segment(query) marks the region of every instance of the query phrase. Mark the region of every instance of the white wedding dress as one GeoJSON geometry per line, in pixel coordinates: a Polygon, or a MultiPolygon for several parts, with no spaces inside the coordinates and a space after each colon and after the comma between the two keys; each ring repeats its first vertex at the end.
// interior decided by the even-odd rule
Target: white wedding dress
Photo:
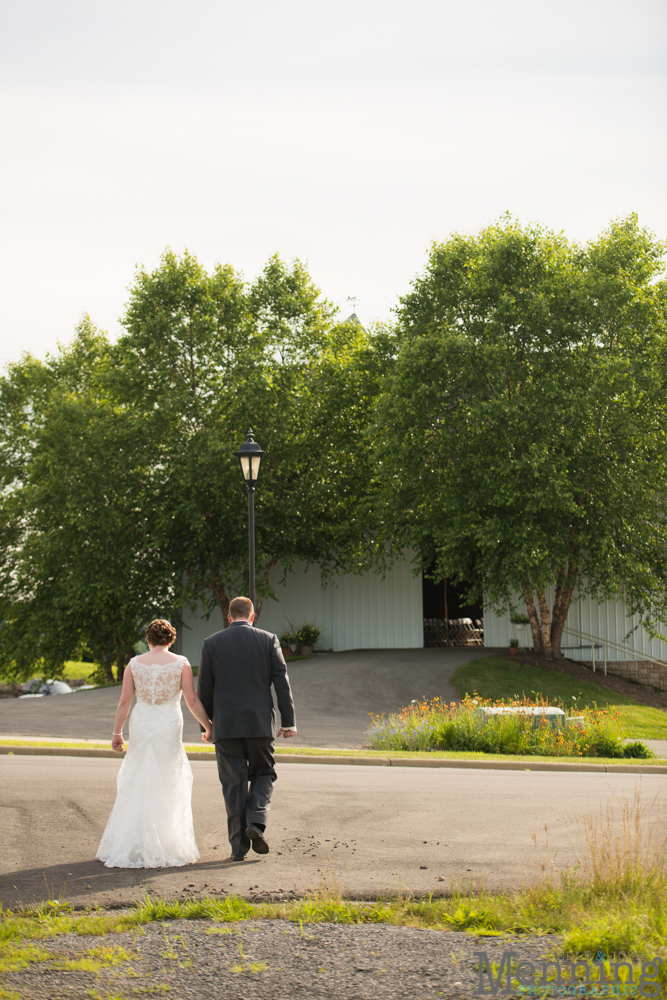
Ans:
{"type": "Polygon", "coordinates": [[[181,866],[195,862],[200,856],[195,842],[191,808],[192,770],[182,743],[183,719],[181,708],[181,672],[186,660],[183,656],[168,664],[142,663],[135,657],[129,663],[134,682],[137,701],[130,720],[128,749],[118,774],[116,800],[96,855],[107,867],[150,868],[181,866]]]}

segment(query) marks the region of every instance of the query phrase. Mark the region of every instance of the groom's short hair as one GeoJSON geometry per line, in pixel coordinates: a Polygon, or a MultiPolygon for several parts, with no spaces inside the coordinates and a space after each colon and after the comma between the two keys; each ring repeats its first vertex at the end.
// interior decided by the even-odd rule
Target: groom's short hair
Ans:
{"type": "Polygon", "coordinates": [[[229,609],[229,613],[232,619],[248,619],[254,610],[252,601],[248,598],[241,596],[235,598],[230,602],[229,609]]]}

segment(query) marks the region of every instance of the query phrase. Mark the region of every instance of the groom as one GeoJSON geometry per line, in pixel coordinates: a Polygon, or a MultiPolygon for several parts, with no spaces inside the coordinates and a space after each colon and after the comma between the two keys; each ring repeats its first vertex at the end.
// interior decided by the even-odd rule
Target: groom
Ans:
{"type": "Polygon", "coordinates": [[[288,739],[296,734],[294,706],[284,658],[276,635],[253,627],[255,615],[252,602],[246,597],[237,597],[230,602],[227,628],[207,638],[203,644],[198,673],[198,695],[212,723],[212,741],[215,745],[219,776],[228,818],[228,835],[232,850],[231,861],[243,861],[251,846],[260,855],[270,851],[265,831],[275,779],[273,726],[275,718],[271,688],[273,683],[281,718],[281,727],[277,735],[288,739]]]}

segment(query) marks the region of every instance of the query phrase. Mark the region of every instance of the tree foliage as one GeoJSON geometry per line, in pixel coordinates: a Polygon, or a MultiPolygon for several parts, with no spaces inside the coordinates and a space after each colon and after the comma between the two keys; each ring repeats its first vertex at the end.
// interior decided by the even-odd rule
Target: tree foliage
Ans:
{"type": "Polygon", "coordinates": [[[218,268],[210,277],[189,254],[179,259],[168,251],[156,272],[138,274],[124,322],[128,334],[118,344],[118,391],[140,419],[153,444],[163,483],[159,530],[177,573],[185,571],[186,598],[208,610],[217,603],[225,617],[232,591],[247,585],[247,499],[234,453],[251,425],[266,454],[256,500],[258,604],[270,593],[269,572],[279,562],[285,570],[298,558],[330,569],[366,565],[372,557],[371,509],[371,446],[366,434],[379,388],[380,371],[368,334],[356,323],[336,323],[335,314],[298,261],[289,268],[275,256],[249,289],[230,268],[218,268]]]}
{"type": "Polygon", "coordinates": [[[432,248],[428,266],[401,303],[395,330],[368,333],[356,322],[341,322],[302,264],[273,257],[252,284],[226,264],[207,272],[192,255],[166,252],[154,271],[138,270],[123,321],[125,331],[113,345],[85,319],[71,345],[41,362],[27,355],[0,379],[0,654],[2,671],[18,678],[36,670],[54,675],[82,644],[107,667],[121,669],[145,622],[156,615],[176,617],[184,606],[227,612],[230,597],[247,583],[247,498],[234,453],[251,425],[266,454],[256,499],[258,604],[271,592],[271,569],[279,563],[286,574],[298,559],[330,573],[383,567],[397,550],[412,544],[426,568],[435,558],[437,575],[468,583],[469,596],[501,609],[525,601],[537,650],[558,656],[565,619],[575,589],[602,599],[622,594],[650,630],[667,617],[667,446],[664,248],[632,218],[618,221],[588,246],[571,245],[563,236],[506,219],[474,236],[456,235],[432,248]]]}
{"type": "Polygon", "coordinates": [[[160,499],[152,477],[146,440],[132,413],[111,399],[105,388],[110,350],[106,339],[84,319],[71,346],[41,365],[29,356],[12,368],[0,387],[4,416],[2,532],[5,536],[3,548],[2,624],[0,639],[3,673],[22,678],[37,669],[52,676],[61,673],[64,662],[82,645],[103,665],[109,680],[113,664],[121,671],[139,636],[140,626],[148,608],[173,611],[175,594],[162,552],[154,545],[153,526],[160,499]]]}
{"type": "Polygon", "coordinates": [[[0,527],[5,540],[0,638],[5,673],[25,677],[39,660],[43,671],[55,675],[82,642],[96,658],[121,670],[144,622],[157,615],[177,616],[186,602],[206,612],[218,604],[226,618],[230,596],[247,586],[247,496],[234,454],[251,424],[266,453],[257,499],[258,611],[270,590],[269,573],[278,562],[286,573],[296,559],[319,564],[326,571],[359,569],[386,556],[377,530],[380,507],[373,504],[372,448],[367,433],[379,387],[382,364],[371,338],[357,323],[340,323],[299,261],[288,267],[275,256],[250,287],[227,265],[207,273],[190,253],[179,257],[168,251],[154,272],[138,271],[124,319],[125,332],[113,346],[86,319],[72,345],[42,364],[29,356],[11,368],[0,386],[4,420],[1,447],[4,496],[0,527]]]}
{"type": "Polygon", "coordinates": [[[563,236],[506,219],[475,236],[456,236],[432,248],[427,268],[401,303],[396,334],[397,365],[380,405],[378,427],[386,444],[381,451],[387,486],[402,528],[427,562],[436,558],[437,574],[468,583],[471,598],[483,591],[486,603],[501,609],[524,599],[537,651],[559,656],[562,631],[575,587],[602,599],[624,594],[650,630],[666,615],[667,526],[664,518],[667,493],[665,381],[665,284],[655,279],[662,273],[664,248],[631,217],[617,222],[588,246],[571,245],[563,236]],[[548,585],[555,587],[553,605],[547,606],[548,585]]]}

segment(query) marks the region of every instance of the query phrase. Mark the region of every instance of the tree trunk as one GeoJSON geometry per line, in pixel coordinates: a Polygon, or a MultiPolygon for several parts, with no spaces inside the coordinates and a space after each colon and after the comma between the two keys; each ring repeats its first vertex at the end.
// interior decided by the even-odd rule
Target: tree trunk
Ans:
{"type": "Polygon", "coordinates": [[[526,587],[524,593],[527,611],[530,622],[535,652],[550,658],[560,658],[563,630],[570,606],[578,574],[578,566],[571,557],[566,567],[558,575],[553,607],[550,614],[544,590],[537,590],[539,609],[539,617],[533,599],[532,588],[526,587]]]}
{"type": "MultiPolygon", "coordinates": [[[[271,569],[276,565],[278,558],[279,557],[275,556],[270,559],[265,566],[262,574],[262,578],[265,585],[268,586],[268,581],[271,569]]],[[[262,609],[264,597],[263,595],[256,595],[255,610],[256,619],[258,619],[262,609]]]]}
{"type": "Polygon", "coordinates": [[[199,587],[204,587],[212,591],[221,610],[223,619],[223,626],[225,629],[228,625],[228,619],[230,599],[223,581],[217,573],[214,578],[205,580],[197,579],[188,566],[186,566],[186,571],[191,580],[199,587]]]}
{"type": "Polygon", "coordinates": [[[532,593],[532,588],[526,587],[524,593],[525,602],[528,615],[530,622],[533,641],[533,645],[535,652],[541,655],[543,651],[542,635],[536,611],[532,593]]]}
{"type": "Polygon", "coordinates": [[[228,627],[228,620],[230,599],[224,584],[218,575],[210,585],[214,593],[219,606],[222,612],[224,628],[228,627]]]}
{"type": "MultiPolygon", "coordinates": [[[[230,600],[224,583],[219,575],[205,581],[197,580],[186,566],[186,572],[197,585],[206,587],[212,591],[221,610],[223,618],[224,628],[228,626],[228,619],[230,600]]],[[[265,566],[262,574],[263,582],[267,585],[270,571],[277,562],[278,557],[274,556],[265,566]]],[[[263,603],[263,596],[257,596],[255,606],[256,619],[260,615],[263,603]]],[[[243,575],[244,584],[247,593],[249,578],[249,573],[247,568],[243,575]]]]}
{"type": "Polygon", "coordinates": [[[538,589],[537,594],[540,610],[540,628],[542,639],[542,655],[552,658],[552,648],[549,610],[544,591],[538,589]]]}
{"type": "Polygon", "coordinates": [[[533,597],[532,587],[525,587],[524,596],[533,638],[533,645],[535,652],[548,657],[552,657],[552,645],[549,610],[544,590],[536,590],[539,607],[539,616],[533,597]]]}
{"type": "Polygon", "coordinates": [[[111,663],[111,657],[107,654],[103,654],[101,657],[102,663],[105,673],[106,682],[112,684],[115,682],[115,677],[114,679],[111,663]]]}
{"type": "Polygon", "coordinates": [[[553,609],[552,616],[551,638],[552,644],[552,656],[556,658],[561,657],[561,646],[563,630],[571,603],[574,589],[578,575],[578,566],[570,557],[566,570],[559,577],[553,609]]]}

